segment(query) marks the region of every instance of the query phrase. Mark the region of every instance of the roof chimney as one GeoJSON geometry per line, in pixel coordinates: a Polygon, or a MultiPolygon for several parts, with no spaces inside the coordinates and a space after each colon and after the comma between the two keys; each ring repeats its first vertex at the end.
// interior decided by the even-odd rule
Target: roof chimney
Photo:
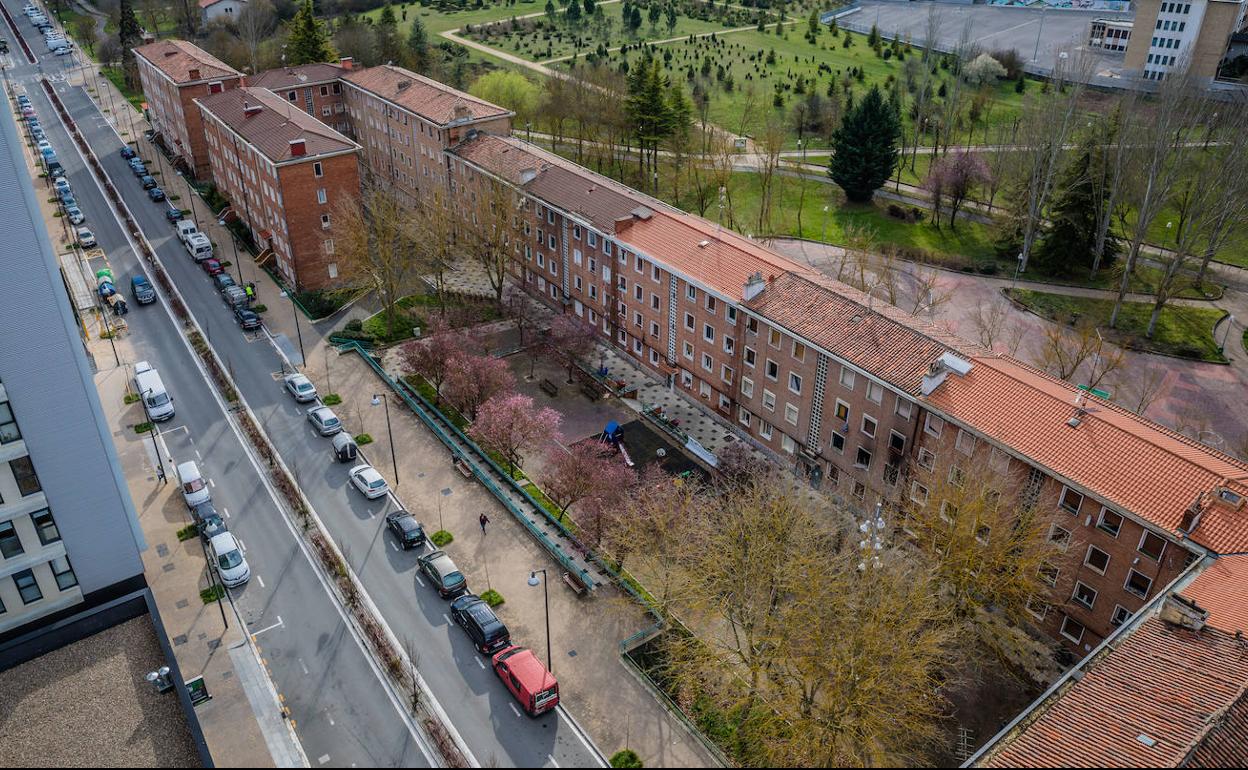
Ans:
{"type": "Polygon", "coordinates": [[[191,68],[188,72],[188,76],[190,80],[199,80],[200,78],[201,72],[199,68],[191,68]]]}
{"type": "Polygon", "coordinates": [[[261,112],[263,108],[262,105],[256,104],[252,104],[248,101],[244,99],[243,108],[244,116],[247,117],[252,116],[261,112]]]}
{"type": "Polygon", "coordinates": [[[467,105],[460,101],[455,104],[453,108],[453,121],[467,120],[471,118],[472,116],[471,112],[467,105]]]}
{"type": "Polygon", "coordinates": [[[208,87],[210,95],[211,94],[221,93],[223,90],[223,83],[220,81],[216,81],[209,83],[208,87]]]}
{"type": "Polygon", "coordinates": [[[749,278],[744,285],[743,294],[743,301],[748,302],[760,294],[766,288],[766,283],[762,277],[761,272],[755,272],[749,278]]]}
{"type": "Polygon", "coordinates": [[[1167,596],[1158,614],[1163,621],[1192,631],[1201,631],[1205,625],[1209,613],[1194,602],[1180,595],[1175,594],[1167,596]]]}
{"type": "Polygon", "coordinates": [[[289,141],[290,151],[292,156],[297,157],[306,155],[306,143],[303,137],[295,139],[289,141]]]}
{"type": "Polygon", "coordinates": [[[354,65],[353,57],[340,57],[340,66],[345,70],[352,70],[354,65]]]}
{"type": "Polygon", "coordinates": [[[614,220],[614,224],[613,231],[618,234],[628,229],[633,224],[633,218],[630,214],[630,216],[619,217],[614,220]]]}

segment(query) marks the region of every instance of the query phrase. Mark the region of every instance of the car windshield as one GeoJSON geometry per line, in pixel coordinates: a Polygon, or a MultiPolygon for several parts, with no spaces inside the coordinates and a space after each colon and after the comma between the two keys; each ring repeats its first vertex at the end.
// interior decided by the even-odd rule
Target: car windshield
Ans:
{"type": "Polygon", "coordinates": [[[313,389],[313,386],[310,382],[304,381],[295,383],[296,389],[301,392],[306,392],[313,389]]]}
{"type": "Polygon", "coordinates": [[[455,571],[446,575],[443,579],[444,586],[452,586],[462,584],[465,579],[461,572],[455,571]]]}
{"type": "Polygon", "coordinates": [[[368,486],[373,489],[378,489],[384,487],[386,483],[383,479],[379,478],[369,482],[368,486]]]}
{"type": "Polygon", "coordinates": [[[195,478],[183,484],[184,493],[193,493],[201,490],[205,487],[205,483],[202,478],[195,478]]]}
{"type": "Polygon", "coordinates": [[[321,418],[320,418],[325,426],[330,427],[335,426],[339,424],[339,419],[332,415],[321,415],[321,418]]]}
{"type": "Polygon", "coordinates": [[[148,397],[147,402],[150,406],[161,406],[169,402],[169,396],[163,392],[158,394],[148,397]]]}
{"type": "Polygon", "coordinates": [[[221,569],[226,570],[235,568],[243,563],[243,557],[240,551],[236,549],[228,552],[222,555],[219,560],[219,565],[221,569]]]}
{"type": "Polygon", "coordinates": [[[419,525],[414,518],[410,517],[403,517],[398,519],[398,523],[401,529],[408,533],[414,533],[419,530],[419,525]]]}

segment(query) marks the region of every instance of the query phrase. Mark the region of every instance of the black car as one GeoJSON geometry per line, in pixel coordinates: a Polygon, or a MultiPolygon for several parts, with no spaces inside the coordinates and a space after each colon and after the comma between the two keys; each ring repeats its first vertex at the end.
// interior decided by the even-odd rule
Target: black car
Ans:
{"type": "Polygon", "coordinates": [[[395,536],[402,548],[406,550],[424,545],[427,538],[422,526],[410,512],[399,510],[386,515],[386,525],[395,536]]]}
{"type": "Polygon", "coordinates": [[[228,530],[221,516],[216,512],[212,502],[208,501],[200,504],[191,509],[192,517],[198,528],[199,533],[204,540],[209,541],[215,536],[228,530]]]}
{"type": "Polygon", "coordinates": [[[165,216],[170,223],[175,223],[183,219],[183,214],[180,209],[172,208],[168,208],[165,212],[165,216]]]}
{"type": "Polygon", "coordinates": [[[228,287],[236,285],[235,279],[226,273],[219,273],[211,277],[213,278],[214,286],[218,291],[222,291],[228,287]]]}
{"type": "Polygon", "coordinates": [[[127,145],[120,149],[120,154],[122,158],[128,160],[132,158],[136,157],[137,154],[134,149],[127,145]]]}
{"type": "Polygon", "coordinates": [[[160,202],[165,200],[165,194],[159,187],[155,187],[148,190],[149,198],[154,202],[160,202]]]}
{"type": "Polygon", "coordinates": [[[151,175],[144,175],[140,177],[140,181],[144,190],[150,190],[158,187],[157,181],[151,175]]]}
{"type": "Polygon", "coordinates": [[[485,601],[472,594],[466,594],[454,600],[451,605],[451,616],[466,632],[479,652],[490,655],[511,645],[511,641],[508,629],[485,601]]]}
{"type": "Polygon", "coordinates": [[[240,306],[235,308],[234,315],[242,330],[256,330],[261,328],[262,323],[259,315],[254,312],[240,306]]]}

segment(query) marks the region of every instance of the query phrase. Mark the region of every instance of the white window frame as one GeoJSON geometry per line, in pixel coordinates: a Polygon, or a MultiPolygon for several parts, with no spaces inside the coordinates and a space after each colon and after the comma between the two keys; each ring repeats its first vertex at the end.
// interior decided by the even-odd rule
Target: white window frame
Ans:
{"type": "Polygon", "coordinates": [[[800,414],[798,407],[790,403],[786,403],[785,410],[785,421],[794,426],[798,425],[800,414]]]}
{"type": "Polygon", "coordinates": [[[977,443],[976,437],[968,431],[960,428],[955,441],[955,447],[957,451],[967,456],[973,456],[977,443]]]}
{"type": "Polygon", "coordinates": [[[839,379],[840,384],[847,389],[853,391],[856,383],[856,374],[854,371],[843,365],[840,372],[839,379]]]}
{"type": "Polygon", "coordinates": [[[1093,609],[1097,598],[1099,594],[1097,590],[1083,582],[1076,580],[1071,596],[1071,601],[1089,610],[1093,609]],[[1090,602],[1084,600],[1079,597],[1079,590],[1082,587],[1092,594],[1090,602]]]}
{"type": "Polygon", "coordinates": [[[860,432],[871,438],[875,438],[878,432],[878,422],[873,416],[863,413],[860,425],[860,432]],[[873,429],[868,433],[867,426],[869,421],[873,429]]]}
{"type": "Polygon", "coordinates": [[[945,421],[929,411],[925,416],[924,425],[924,432],[936,438],[940,438],[943,432],[945,421]]]}
{"type": "Polygon", "coordinates": [[[912,480],[912,482],[909,496],[911,501],[921,506],[926,506],[930,495],[930,489],[916,480],[912,480]],[[918,496],[918,490],[922,490],[922,498],[918,496]]]}
{"type": "Polygon", "coordinates": [[[1062,492],[1059,498],[1059,508],[1073,515],[1078,515],[1084,500],[1085,496],[1081,493],[1064,485],[1062,492]],[[1077,497],[1077,501],[1072,509],[1067,506],[1067,495],[1072,495],[1077,497]]]}
{"type": "Polygon", "coordinates": [[[866,386],[866,397],[868,401],[877,405],[881,404],[884,392],[883,386],[879,383],[868,380],[866,386]]]}
{"type": "Polygon", "coordinates": [[[1085,553],[1084,566],[1096,573],[1101,575],[1105,575],[1113,556],[1106,551],[1093,545],[1089,545],[1085,553]],[[1090,558],[1093,551],[1098,552],[1105,555],[1105,566],[1102,570],[1091,563],[1090,558]]]}
{"type": "Polygon", "coordinates": [[[1147,575],[1133,568],[1128,570],[1128,574],[1123,586],[1124,590],[1133,595],[1146,600],[1151,592],[1153,580],[1147,575]],[[1131,578],[1132,575],[1137,575],[1147,581],[1148,585],[1145,591],[1141,594],[1136,592],[1130,588],[1131,578]]]}
{"type": "Polygon", "coordinates": [[[1086,632],[1086,628],[1083,624],[1067,615],[1065,615],[1060,630],[1061,636],[1075,644],[1080,644],[1083,636],[1086,632]],[[1080,630],[1077,637],[1069,634],[1066,629],[1068,623],[1073,623],[1079,626],[1080,630]]]}

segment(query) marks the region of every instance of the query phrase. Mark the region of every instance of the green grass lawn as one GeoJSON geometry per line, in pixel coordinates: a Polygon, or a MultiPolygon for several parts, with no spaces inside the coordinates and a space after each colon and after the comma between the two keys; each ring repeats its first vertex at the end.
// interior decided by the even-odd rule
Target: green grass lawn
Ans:
{"type": "Polygon", "coordinates": [[[1152,307],[1149,303],[1124,303],[1116,331],[1107,328],[1114,301],[1070,296],[1020,289],[1009,291],[1012,298],[1039,315],[1050,320],[1068,323],[1072,320],[1090,320],[1103,332],[1128,348],[1223,364],[1227,360],[1218,347],[1213,335],[1214,326],[1225,315],[1224,311],[1214,308],[1171,306],[1163,307],[1153,339],[1145,336],[1152,307]]]}
{"type": "Polygon", "coordinates": [[[126,83],[123,69],[120,67],[100,67],[101,72],[125,97],[136,109],[142,110],[142,105],[144,101],[144,96],[141,91],[136,91],[130,90],[126,83]]]}
{"type": "Polygon", "coordinates": [[[473,32],[472,39],[527,59],[541,61],[591,52],[601,45],[608,49],[645,42],[717,32],[749,22],[742,20],[735,22],[706,21],[678,15],[676,26],[670,29],[663,20],[654,28],[645,22],[635,35],[622,33],[616,16],[618,5],[604,6],[602,21],[590,20],[573,30],[560,18],[553,22],[543,16],[511,23],[504,23],[481,28],[473,32]]]}

